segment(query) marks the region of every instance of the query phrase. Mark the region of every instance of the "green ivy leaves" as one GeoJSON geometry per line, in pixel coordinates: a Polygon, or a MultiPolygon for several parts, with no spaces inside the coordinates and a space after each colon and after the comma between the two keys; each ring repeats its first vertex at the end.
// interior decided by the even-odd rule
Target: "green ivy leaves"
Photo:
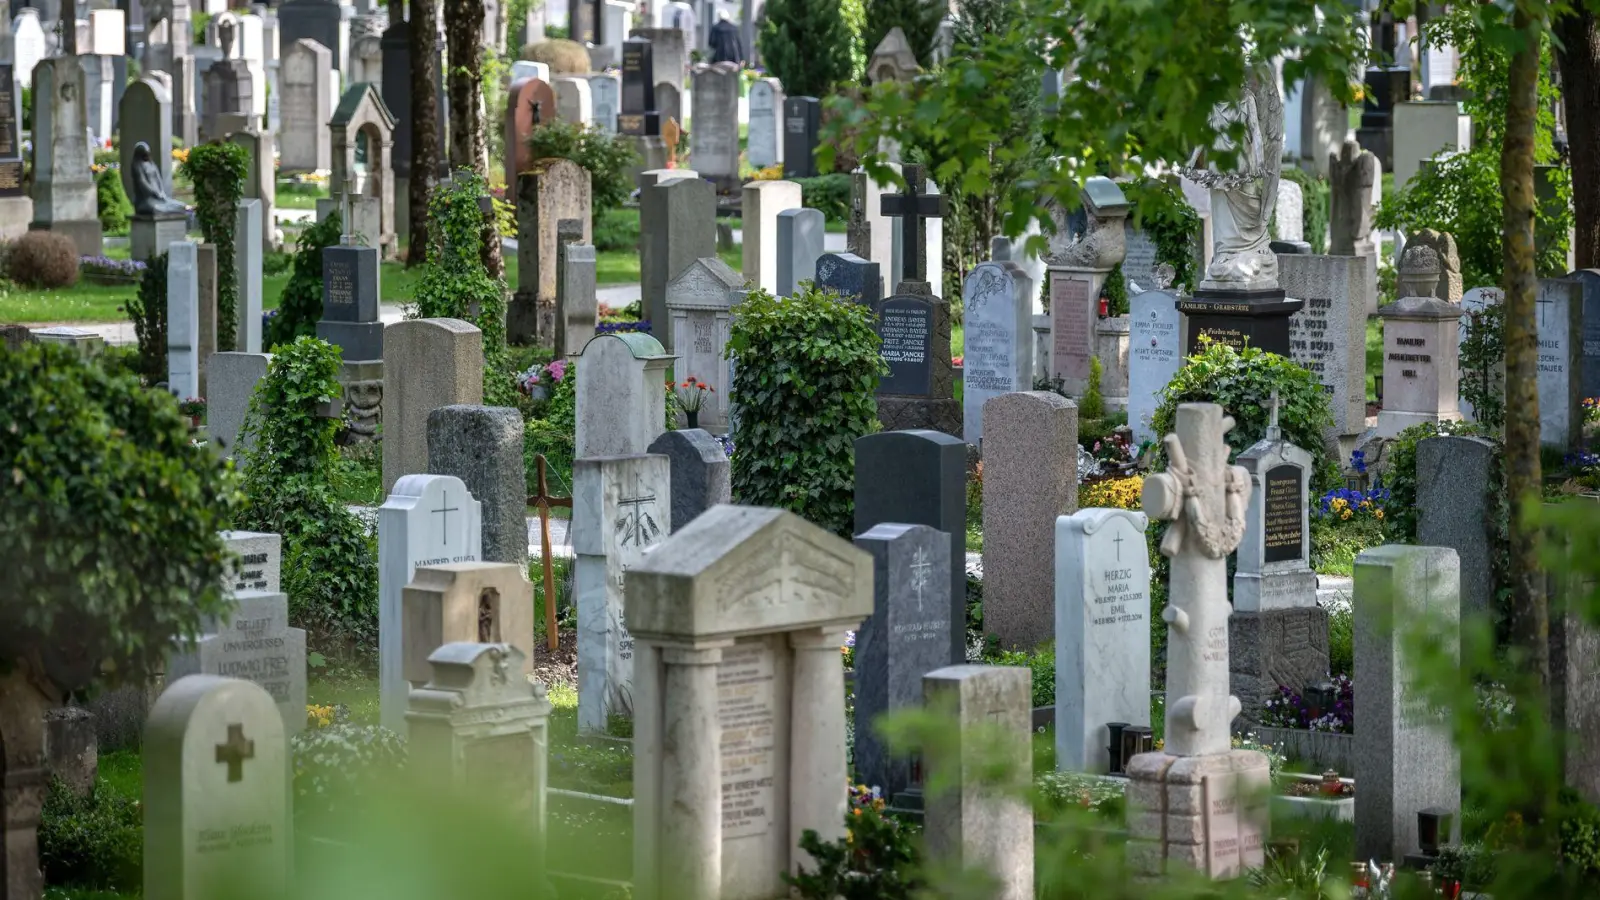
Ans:
{"type": "Polygon", "coordinates": [[[218,312],[217,316],[218,350],[237,350],[235,329],[237,324],[237,273],[235,269],[235,245],[236,211],[243,194],[250,161],[249,151],[243,146],[227,142],[213,142],[193,147],[181,167],[183,173],[195,186],[196,212],[204,239],[216,248],[218,312]]]}

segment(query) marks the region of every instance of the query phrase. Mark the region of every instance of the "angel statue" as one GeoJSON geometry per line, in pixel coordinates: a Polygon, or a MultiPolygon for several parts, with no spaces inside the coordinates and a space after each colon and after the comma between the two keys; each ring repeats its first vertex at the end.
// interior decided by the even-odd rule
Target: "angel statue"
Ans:
{"type": "Polygon", "coordinates": [[[1211,120],[1219,133],[1219,145],[1237,150],[1236,171],[1222,172],[1205,165],[1204,149],[1198,150],[1182,174],[1211,190],[1212,203],[1213,255],[1200,289],[1243,290],[1273,290],[1278,288],[1277,258],[1271,249],[1269,224],[1274,217],[1283,147],[1284,112],[1273,66],[1261,63],[1251,67],[1239,102],[1217,107],[1211,120]],[[1242,142],[1236,145],[1226,131],[1234,122],[1243,124],[1242,142]]]}

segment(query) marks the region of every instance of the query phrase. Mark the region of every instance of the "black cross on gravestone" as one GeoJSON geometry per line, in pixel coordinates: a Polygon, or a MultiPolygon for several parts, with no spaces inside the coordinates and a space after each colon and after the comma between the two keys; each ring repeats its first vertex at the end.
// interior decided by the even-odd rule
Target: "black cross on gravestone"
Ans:
{"type": "Polygon", "coordinates": [[[441,529],[443,533],[442,545],[448,545],[448,513],[454,511],[459,511],[459,508],[448,507],[447,492],[441,492],[441,507],[431,512],[441,514],[441,529]]]}
{"type": "Polygon", "coordinates": [[[228,782],[238,782],[242,780],[244,762],[254,757],[254,741],[244,738],[242,724],[230,724],[227,728],[228,739],[223,743],[215,745],[215,762],[220,764],[225,763],[228,767],[228,782]]]}
{"type": "Polygon", "coordinates": [[[925,180],[923,167],[919,165],[906,165],[902,172],[907,186],[903,193],[882,196],[881,215],[902,219],[902,249],[903,269],[900,280],[916,282],[927,281],[924,237],[922,219],[945,217],[948,203],[943,195],[924,194],[925,180]]]}
{"type": "Polygon", "coordinates": [[[1546,324],[1546,316],[1549,306],[1553,301],[1549,295],[1543,291],[1539,291],[1536,302],[1539,307],[1539,326],[1546,324]]]}

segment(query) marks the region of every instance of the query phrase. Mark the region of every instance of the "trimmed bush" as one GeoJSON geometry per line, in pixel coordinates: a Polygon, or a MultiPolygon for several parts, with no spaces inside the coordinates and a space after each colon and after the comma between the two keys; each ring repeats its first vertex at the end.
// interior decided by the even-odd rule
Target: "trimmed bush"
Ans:
{"type": "Polygon", "coordinates": [[[299,236],[292,264],[292,273],[281,296],[277,314],[269,320],[265,344],[268,350],[278,345],[291,343],[299,337],[315,337],[315,326],[322,313],[322,251],[327,247],[336,245],[340,239],[342,223],[340,212],[334,211],[325,219],[306,228],[299,236]]]}
{"type": "Polygon", "coordinates": [[[20,285],[38,288],[62,288],[74,286],[79,278],[79,257],[76,245],[71,238],[58,232],[42,231],[29,231],[12,246],[7,258],[7,276],[20,285]]]}
{"type": "Polygon", "coordinates": [[[168,375],[167,336],[167,270],[168,254],[164,252],[149,261],[143,273],[136,295],[123,306],[123,311],[133,323],[138,344],[139,371],[147,384],[154,385],[165,381],[168,375]]]}
{"type": "Polygon", "coordinates": [[[109,235],[116,235],[126,233],[129,227],[129,218],[133,213],[132,205],[125,192],[121,181],[120,172],[118,168],[105,168],[96,175],[97,210],[100,223],[104,232],[109,235]]]}
{"type": "Polygon", "coordinates": [[[561,75],[584,75],[591,71],[591,63],[588,51],[582,44],[575,41],[563,39],[552,39],[525,45],[520,52],[520,59],[544,63],[550,67],[552,76],[561,75]]]}
{"type": "Polygon", "coordinates": [[[137,801],[110,793],[97,784],[87,797],[77,798],[60,780],[52,779],[41,813],[38,831],[39,860],[47,883],[56,888],[68,885],[91,890],[136,894],[142,890],[143,842],[142,811],[137,801]]]}
{"type": "Polygon", "coordinates": [[[870,309],[806,284],[792,297],[785,300],[757,290],[735,309],[727,353],[736,364],[732,392],[740,401],[732,440],[738,449],[732,460],[732,490],[739,503],[786,508],[848,539],[853,526],[854,440],[878,430],[876,392],[884,367],[870,309]]]}

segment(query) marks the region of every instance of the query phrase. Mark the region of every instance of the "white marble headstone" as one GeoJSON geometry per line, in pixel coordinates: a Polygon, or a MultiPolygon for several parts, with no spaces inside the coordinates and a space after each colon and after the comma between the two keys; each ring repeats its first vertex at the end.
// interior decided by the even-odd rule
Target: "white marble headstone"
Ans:
{"type": "Polygon", "coordinates": [[[181,400],[199,396],[199,332],[198,245],[191,241],[177,241],[168,247],[167,306],[168,390],[181,400]]]}
{"type": "Polygon", "coordinates": [[[1581,340],[1581,332],[1574,327],[1582,301],[1581,283],[1564,279],[1540,279],[1536,304],[1538,344],[1538,387],[1541,424],[1540,443],[1549,446],[1566,447],[1572,442],[1574,431],[1582,429],[1575,400],[1581,373],[1578,363],[1581,356],[1575,343],[1581,340]]]}
{"type": "Polygon", "coordinates": [[[590,88],[592,123],[602,131],[608,134],[615,133],[617,126],[617,117],[621,110],[620,103],[620,78],[617,74],[597,73],[588,76],[590,88]]]}
{"type": "Polygon", "coordinates": [[[231,593],[250,591],[279,592],[282,558],[282,538],[279,534],[247,531],[224,531],[220,533],[229,554],[229,560],[223,583],[225,591],[231,593]]]}
{"type": "Polygon", "coordinates": [[[381,725],[404,735],[406,706],[410,687],[403,673],[402,591],[411,582],[416,566],[478,561],[482,553],[481,506],[458,477],[442,475],[414,474],[401,477],[378,514],[381,725]]]}
{"type": "Polygon", "coordinates": [[[1031,305],[1035,287],[1018,265],[1008,262],[984,262],[969,273],[964,286],[965,353],[963,363],[964,441],[977,446],[983,435],[982,406],[986,400],[1000,394],[1032,389],[1032,358],[1031,305]]]}
{"type": "Polygon", "coordinates": [[[1180,336],[1181,315],[1177,309],[1175,295],[1167,291],[1148,290],[1130,297],[1129,334],[1129,397],[1128,420],[1136,446],[1157,438],[1150,420],[1160,403],[1160,394],[1182,366],[1183,359],[1180,336]]]}

